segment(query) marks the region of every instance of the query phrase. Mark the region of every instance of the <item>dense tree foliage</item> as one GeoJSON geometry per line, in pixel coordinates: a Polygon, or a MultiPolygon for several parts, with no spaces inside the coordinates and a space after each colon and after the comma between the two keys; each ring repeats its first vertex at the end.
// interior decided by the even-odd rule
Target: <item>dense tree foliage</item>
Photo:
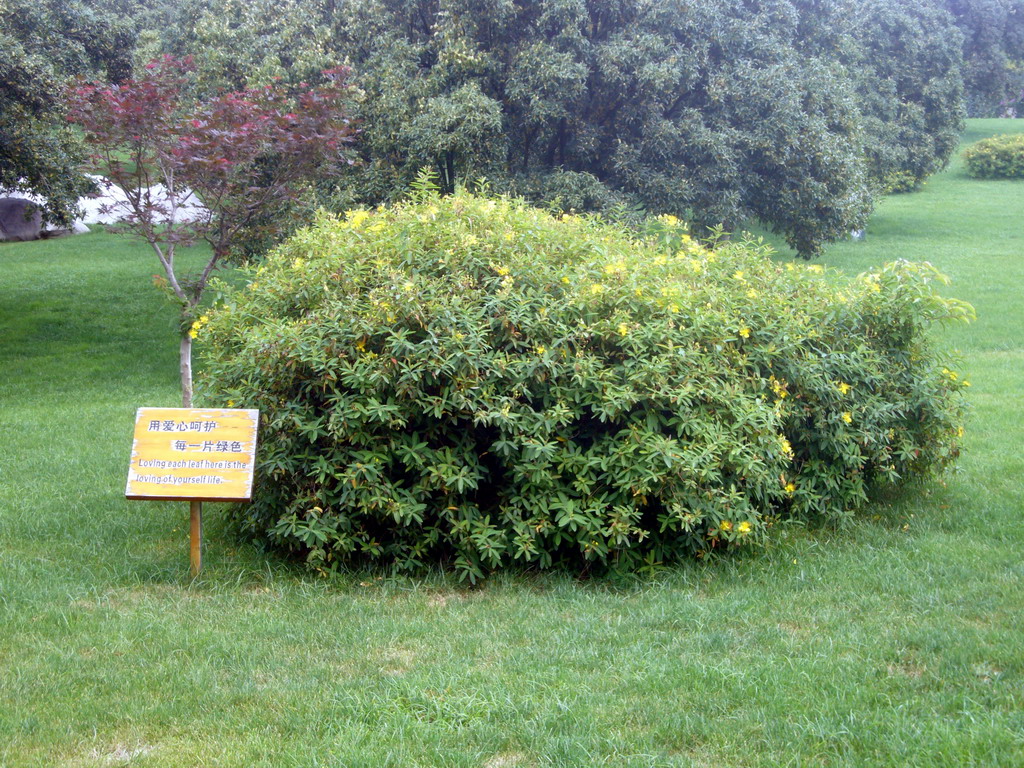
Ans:
{"type": "Polygon", "coordinates": [[[493,0],[356,0],[342,7],[326,2],[298,2],[288,15],[265,2],[191,0],[183,6],[173,48],[197,55],[207,87],[241,86],[276,76],[295,81],[309,77],[323,57],[344,56],[352,62],[362,89],[364,171],[350,181],[355,197],[372,203],[401,196],[422,166],[433,167],[448,190],[459,180],[486,176],[494,187],[567,208],[607,210],[626,206],[683,215],[699,224],[732,227],[751,217],[763,219],[805,254],[858,225],[870,207],[873,192],[914,187],[948,160],[962,123],[960,40],[953,18],[931,2],[780,0],[685,3],[638,0],[539,0],[522,4],[493,0]]]}
{"type": "Polygon", "coordinates": [[[961,36],[939,0],[781,0],[684,2],[680,0],[354,0],[343,5],[331,0],[289,0],[284,10],[269,0],[185,0],[161,36],[166,50],[196,56],[202,85],[211,91],[262,84],[277,76],[293,83],[312,78],[326,60],[349,60],[364,94],[361,101],[363,170],[345,181],[349,195],[366,202],[390,201],[404,194],[421,167],[431,167],[449,191],[457,182],[487,177],[492,187],[569,209],[670,212],[703,225],[733,227],[755,217],[765,221],[805,255],[862,223],[877,191],[911,188],[948,161],[962,122],[961,36]]]}
{"type": "Polygon", "coordinates": [[[852,81],[859,114],[858,121],[864,133],[864,157],[873,187],[886,192],[911,189],[945,165],[957,144],[963,125],[963,98],[961,37],[952,17],[933,3],[909,0],[796,0],[802,23],[796,42],[802,51],[841,62],[852,81]]]}
{"type": "Polygon", "coordinates": [[[115,82],[129,74],[132,39],[131,31],[113,16],[73,0],[8,0],[0,6],[0,186],[36,193],[44,198],[47,218],[65,223],[73,210],[78,196],[87,186],[86,180],[76,171],[81,149],[76,136],[62,124],[60,99],[62,82],[69,74],[101,74],[115,82]]]}
{"type": "Polygon", "coordinates": [[[796,51],[797,13],[787,1],[756,6],[738,2],[700,3],[590,0],[581,3],[562,0],[518,4],[485,0],[459,0],[439,6],[431,0],[358,0],[341,21],[337,35],[340,48],[352,58],[361,87],[366,90],[364,150],[369,170],[360,178],[362,196],[371,199],[396,193],[423,165],[433,166],[448,189],[458,180],[486,174],[499,188],[579,208],[605,208],[624,203],[684,216],[700,224],[733,226],[754,215],[769,223],[805,254],[860,223],[869,208],[860,158],[860,136],[853,94],[840,68],[796,51]]]}
{"type": "MultiPolygon", "coordinates": [[[[458,182],[486,178],[493,188],[567,209],[674,213],[707,227],[733,228],[754,217],[766,222],[806,256],[863,222],[878,192],[913,188],[947,162],[962,126],[965,72],[974,110],[993,113],[1018,95],[1024,33],[1024,0],[446,0],[252,0],[93,0],[90,19],[120,17],[120,29],[138,33],[135,62],[156,51],[194,56],[200,96],[280,82],[318,82],[319,71],[336,61],[349,61],[362,92],[356,112],[362,119],[361,170],[318,192],[320,200],[392,201],[404,194],[421,168],[430,166],[448,191],[458,182]]],[[[40,8],[82,8],[66,0],[47,0],[40,8]]],[[[29,151],[26,156],[50,156],[65,142],[52,141],[47,152],[29,151]]],[[[0,62],[21,55],[10,46],[0,62]]],[[[52,123],[38,135],[55,136],[52,123]]]]}
{"type": "Polygon", "coordinates": [[[1000,116],[1004,114],[1024,115],[1024,0],[944,0],[943,5],[953,14],[964,37],[965,76],[970,114],[979,117],[1000,116]]]}
{"type": "Polygon", "coordinates": [[[914,186],[945,166],[956,147],[963,128],[963,96],[961,36],[947,13],[922,0],[868,0],[862,3],[856,50],[860,54],[853,64],[862,106],[863,123],[867,137],[866,150],[870,172],[888,189],[906,189],[914,186]]]}
{"type": "Polygon", "coordinates": [[[179,56],[190,55],[196,63],[199,86],[209,92],[264,86],[277,78],[293,84],[319,80],[320,72],[338,61],[331,39],[330,19],[333,7],[314,0],[219,0],[213,3],[203,0],[184,0],[177,9],[176,24],[160,32],[165,49],[179,56]]]}

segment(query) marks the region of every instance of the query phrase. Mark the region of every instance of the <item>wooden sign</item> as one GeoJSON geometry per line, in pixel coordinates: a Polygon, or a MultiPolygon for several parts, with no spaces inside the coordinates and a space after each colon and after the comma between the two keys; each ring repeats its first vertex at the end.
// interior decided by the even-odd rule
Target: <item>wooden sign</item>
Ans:
{"type": "Polygon", "coordinates": [[[258,419],[258,410],[220,409],[144,408],[137,411],[131,460],[125,495],[127,499],[142,500],[238,501],[249,501],[251,497],[258,419]]]}

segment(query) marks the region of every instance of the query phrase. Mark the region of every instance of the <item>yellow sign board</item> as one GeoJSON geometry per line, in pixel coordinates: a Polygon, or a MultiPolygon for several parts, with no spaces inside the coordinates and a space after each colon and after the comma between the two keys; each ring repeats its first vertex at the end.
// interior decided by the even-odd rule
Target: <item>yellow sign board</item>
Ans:
{"type": "Polygon", "coordinates": [[[251,495],[259,410],[219,409],[144,408],[137,411],[129,475],[125,494],[128,499],[147,500],[249,501],[251,495]]]}

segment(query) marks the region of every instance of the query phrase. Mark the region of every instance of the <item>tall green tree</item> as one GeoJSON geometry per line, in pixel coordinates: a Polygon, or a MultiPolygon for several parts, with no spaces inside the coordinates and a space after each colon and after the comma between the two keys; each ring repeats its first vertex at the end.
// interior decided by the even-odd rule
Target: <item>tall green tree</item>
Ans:
{"type": "Polygon", "coordinates": [[[852,82],[864,135],[867,172],[875,187],[885,191],[911,189],[946,165],[962,133],[964,112],[962,38],[952,16],[932,0],[795,0],[802,24],[797,39],[800,50],[839,62],[852,82]]]}
{"type": "Polygon", "coordinates": [[[175,9],[174,23],[159,31],[165,51],[180,56],[190,56],[197,66],[196,83],[200,91],[210,94],[237,89],[263,86],[275,81],[296,85],[303,81],[319,81],[321,71],[335,63],[329,22],[334,6],[324,0],[183,0],[175,9]]]}
{"type": "Polygon", "coordinates": [[[567,208],[604,210],[634,207],[679,215],[704,226],[737,227],[752,216],[765,221],[805,255],[862,224],[877,190],[914,186],[949,160],[962,124],[960,37],[953,20],[934,0],[352,0],[344,4],[321,0],[298,3],[295,13],[279,14],[268,0],[187,0],[175,52],[194,55],[208,87],[258,83],[275,74],[293,82],[306,78],[318,56],[350,61],[364,96],[360,100],[362,169],[344,182],[351,195],[371,203],[402,196],[423,166],[433,168],[445,189],[485,176],[495,188],[567,208]]]}
{"type": "Polygon", "coordinates": [[[1015,114],[1024,114],[1024,0],[944,0],[944,6],[954,17],[964,37],[965,78],[969,113],[977,117],[999,116],[1013,109],[1015,114]]]}
{"type": "Polygon", "coordinates": [[[903,188],[916,185],[945,166],[958,144],[964,125],[962,38],[951,16],[933,3],[920,0],[865,0],[859,20],[860,57],[856,68],[862,101],[870,172],[888,188],[903,188]]]}
{"type": "Polygon", "coordinates": [[[871,204],[865,188],[855,101],[842,72],[823,60],[799,55],[793,43],[799,20],[790,2],[684,2],[680,0],[445,0],[353,0],[339,19],[336,40],[355,66],[357,83],[365,90],[363,150],[368,171],[357,180],[365,198],[384,198],[401,190],[423,165],[433,166],[446,186],[484,174],[501,188],[561,202],[566,207],[607,207],[627,202],[684,216],[700,224],[734,226],[752,216],[763,219],[806,255],[862,222],[871,204]]]}
{"type": "Polygon", "coordinates": [[[0,5],[0,186],[40,195],[43,199],[46,218],[65,224],[73,213],[77,199],[89,186],[77,169],[83,153],[77,135],[63,123],[60,99],[63,82],[73,74],[102,74],[114,82],[130,74],[132,31],[113,16],[73,0],[7,0],[0,5]]]}

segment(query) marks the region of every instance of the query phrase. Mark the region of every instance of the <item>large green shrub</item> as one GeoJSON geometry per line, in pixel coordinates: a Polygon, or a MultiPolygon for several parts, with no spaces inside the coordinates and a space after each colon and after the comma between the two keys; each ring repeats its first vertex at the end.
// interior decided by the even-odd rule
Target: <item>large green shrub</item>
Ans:
{"type": "Polygon", "coordinates": [[[933,294],[934,269],[901,263],[853,280],[835,280],[819,267],[775,264],[762,244],[735,241],[708,251],[669,216],[656,221],[643,242],[594,219],[551,215],[506,199],[484,199],[461,192],[445,199],[428,192],[391,209],[322,218],[278,249],[214,310],[197,331],[206,353],[207,398],[219,404],[260,408],[262,419],[254,502],[235,511],[244,531],[305,558],[316,569],[369,560],[404,570],[447,559],[469,580],[511,563],[579,568],[594,564],[629,569],[765,540],[773,521],[790,515],[834,519],[859,506],[873,482],[898,482],[946,464],[957,455],[963,381],[931,352],[924,330],[935,319],[966,315],[969,307],[933,294]]]}
{"type": "Polygon", "coordinates": [[[966,148],[963,153],[969,175],[976,178],[986,179],[1005,178],[1024,178],[1024,134],[1003,134],[979,141],[966,148]]]}

